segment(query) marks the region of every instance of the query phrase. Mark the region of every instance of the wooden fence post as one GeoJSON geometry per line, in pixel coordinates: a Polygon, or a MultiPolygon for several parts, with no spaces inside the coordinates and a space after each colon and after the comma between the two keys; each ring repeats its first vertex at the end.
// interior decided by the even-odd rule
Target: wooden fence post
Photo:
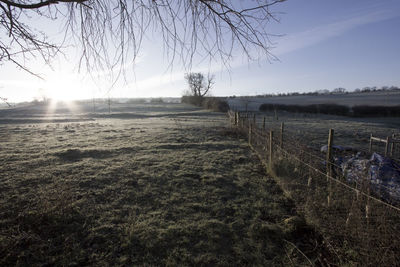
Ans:
{"type": "Polygon", "coordinates": [[[234,121],[234,125],[237,126],[237,120],[238,122],[237,116],[238,118],[238,114],[239,113],[235,112],[234,121]]]}
{"type": "Polygon", "coordinates": [[[385,157],[387,157],[389,154],[389,147],[390,143],[391,139],[390,141],[390,137],[389,135],[386,139],[385,153],[385,157]]]}
{"type": "Polygon", "coordinates": [[[284,124],[282,121],[281,125],[280,134],[280,147],[282,150],[283,146],[283,140],[284,128],[284,124]]]}
{"type": "Polygon", "coordinates": [[[256,125],[256,115],[254,112],[253,117],[253,123],[255,127],[256,125]]]}
{"type": "Polygon", "coordinates": [[[373,152],[372,151],[372,142],[373,142],[372,138],[372,134],[371,132],[370,138],[369,149],[369,153],[373,152]]]}
{"type": "Polygon", "coordinates": [[[248,141],[250,146],[251,146],[252,138],[252,126],[253,125],[249,124],[249,132],[248,141]]]}
{"type": "Polygon", "coordinates": [[[396,142],[393,142],[393,139],[395,139],[395,135],[393,132],[392,136],[391,141],[392,139],[390,151],[390,155],[393,156],[394,152],[394,143],[396,142]]]}
{"type": "Polygon", "coordinates": [[[265,131],[266,123],[266,118],[264,115],[263,120],[263,128],[265,131]]]}
{"type": "Polygon", "coordinates": [[[335,130],[331,129],[329,131],[328,143],[326,159],[327,171],[326,169],[327,175],[327,183],[329,180],[328,191],[329,191],[328,194],[327,200],[328,206],[330,206],[332,195],[332,181],[329,179],[331,179],[332,169],[332,153],[333,139],[334,131],[335,130]]]}
{"type": "Polygon", "coordinates": [[[269,144],[269,166],[270,170],[272,170],[272,166],[273,154],[273,132],[271,129],[270,133],[269,144]]]}
{"type": "Polygon", "coordinates": [[[328,144],[326,157],[327,175],[330,175],[331,173],[332,166],[331,162],[332,158],[332,152],[333,140],[334,130],[332,129],[329,130],[328,144]]]}

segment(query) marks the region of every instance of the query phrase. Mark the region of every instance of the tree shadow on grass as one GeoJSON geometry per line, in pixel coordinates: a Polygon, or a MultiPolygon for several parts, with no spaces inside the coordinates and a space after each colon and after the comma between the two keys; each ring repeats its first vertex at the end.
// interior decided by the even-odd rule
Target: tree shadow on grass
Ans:
{"type": "Polygon", "coordinates": [[[7,233],[0,232],[0,265],[5,266],[51,266],[55,265],[66,266],[70,266],[87,265],[90,260],[90,252],[86,249],[84,240],[89,236],[92,219],[88,218],[78,207],[73,204],[75,198],[72,192],[65,188],[56,190],[52,190],[39,192],[37,197],[30,205],[21,207],[16,207],[14,218],[2,223],[8,225],[1,225],[7,227],[7,233]]]}
{"type": "Polygon", "coordinates": [[[84,150],[78,149],[69,149],[62,151],[54,153],[53,155],[59,158],[64,161],[71,161],[69,162],[79,161],[85,158],[102,159],[107,159],[122,153],[133,153],[137,151],[138,150],[134,147],[121,147],[123,148],[109,149],[88,149],[84,150]]]}

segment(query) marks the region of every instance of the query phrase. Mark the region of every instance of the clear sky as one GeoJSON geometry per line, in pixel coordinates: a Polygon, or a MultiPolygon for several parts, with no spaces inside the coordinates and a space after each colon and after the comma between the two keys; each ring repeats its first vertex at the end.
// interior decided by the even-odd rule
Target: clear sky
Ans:
{"type": "MultiPolygon", "coordinates": [[[[257,62],[249,63],[242,59],[242,55],[236,54],[228,71],[217,62],[211,64],[197,65],[193,66],[193,71],[212,72],[215,76],[215,85],[212,94],[217,96],[236,95],[251,95],[298,91],[302,92],[343,87],[351,90],[368,86],[400,85],[400,0],[288,0],[274,7],[281,22],[266,25],[270,33],[283,36],[271,38],[275,47],[270,51],[280,60],[272,61],[261,59],[257,62]]],[[[61,56],[53,61],[53,70],[32,61],[27,64],[44,72],[46,81],[41,81],[7,63],[0,66],[0,96],[6,97],[11,101],[21,101],[39,98],[43,95],[62,99],[106,97],[110,85],[105,82],[95,82],[83,73],[78,73],[73,53],[67,53],[67,57],[61,56]]],[[[139,97],[180,96],[187,87],[184,80],[184,70],[179,64],[175,64],[172,69],[168,69],[168,60],[164,55],[161,41],[157,39],[157,34],[147,34],[139,58],[135,66],[135,73],[130,73],[127,82],[116,85],[110,92],[111,97],[139,97]]]]}

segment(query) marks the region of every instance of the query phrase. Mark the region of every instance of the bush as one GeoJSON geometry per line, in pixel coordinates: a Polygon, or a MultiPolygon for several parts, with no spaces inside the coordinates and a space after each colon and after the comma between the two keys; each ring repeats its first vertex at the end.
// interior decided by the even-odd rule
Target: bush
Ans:
{"type": "Polygon", "coordinates": [[[182,96],[181,98],[181,102],[184,103],[193,105],[198,106],[202,106],[203,102],[203,97],[197,96],[182,96]]]}
{"type": "Polygon", "coordinates": [[[230,108],[228,103],[224,100],[223,100],[216,98],[212,98],[206,97],[203,102],[203,106],[204,108],[219,112],[227,112],[230,108]]]}
{"type": "Polygon", "coordinates": [[[150,101],[150,103],[159,104],[164,103],[163,99],[161,98],[151,98],[150,101]]]}
{"type": "Polygon", "coordinates": [[[126,103],[131,104],[143,104],[147,102],[146,99],[142,98],[132,98],[128,99],[126,103]]]}
{"type": "Polygon", "coordinates": [[[329,114],[336,115],[346,116],[350,114],[350,108],[347,106],[335,104],[322,104],[320,105],[315,105],[318,107],[316,107],[318,111],[317,113],[329,114]]]}
{"type": "Polygon", "coordinates": [[[388,117],[393,116],[391,117],[396,117],[400,116],[400,106],[378,106],[358,105],[360,106],[356,106],[352,107],[353,115],[353,116],[360,117],[388,117]]]}
{"type": "Polygon", "coordinates": [[[302,105],[297,105],[275,104],[265,103],[259,106],[259,111],[272,111],[277,110],[282,111],[302,113],[326,114],[335,115],[361,117],[400,117],[400,106],[375,106],[361,105],[355,106],[350,109],[349,107],[343,105],[333,104],[324,104],[302,105]]]}
{"type": "Polygon", "coordinates": [[[290,112],[305,113],[310,113],[319,114],[317,113],[336,115],[349,115],[350,109],[346,106],[334,104],[323,104],[301,105],[296,105],[276,104],[272,104],[264,103],[259,108],[260,111],[272,111],[277,110],[290,112]]]}
{"type": "Polygon", "coordinates": [[[183,103],[189,104],[201,107],[215,111],[220,112],[227,112],[230,108],[228,103],[224,100],[219,99],[214,97],[209,97],[189,96],[182,96],[181,101],[183,103]]]}
{"type": "Polygon", "coordinates": [[[259,108],[259,111],[272,111],[274,110],[274,106],[273,104],[263,103],[265,104],[261,104],[259,108]]]}

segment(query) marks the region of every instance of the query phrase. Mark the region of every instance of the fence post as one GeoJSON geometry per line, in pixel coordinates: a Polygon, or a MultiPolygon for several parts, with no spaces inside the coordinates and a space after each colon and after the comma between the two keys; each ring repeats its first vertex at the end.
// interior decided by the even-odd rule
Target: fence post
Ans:
{"type": "Polygon", "coordinates": [[[253,123],[255,127],[256,125],[256,115],[254,112],[253,117],[253,123]]]}
{"type": "Polygon", "coordinates": [[[271,129],[270,133],[269,144],[269,165],[270,171],[272,170],[272,166],[273,152],[273,132],[271,129]]]}
{"type": "Polygon", "coordinates": [[[393,139],[395,139],[395,135],[393,132],[392,136],[391,141],[392,139],[390,151],[390,155],[393,156],[394,152],[394,143],[396,142],[393,142],[393,139]]]}
{"type": "Polygon", "coordinates": [[[248,141],[250,146],[251,146],[252,136],[252,125],[253,124],[249,123],[249,132],[248,141]]]}
{"type": "Polygon", "coordinates": [[[234,120],[234,125],[237,126],[237,119],[238,115],[236,111],[235,113],[234,120]]]}
{"type": "Polygon", "coordinates": [[[265,131],[266,123],[266,118],[264,115],[263,120],[263,128],[265,131]]]}
{"type": "Polygon", "coordinates": [[[327,175],[327,183],[329,180],[328,191],[329,191],[328,194],[327,200],[328,206],[330,206],[332,195],[332,181],[330,180],[332,172],[332,150],[333,140],[334,130],[332,129],[329,130],[328,145],[326,159],[327,171],[326,169],[327,175]]]}
{"type": "Polygon", "coordinates": [[[328,144],[326,158],[327,171],[327,175],[329,175],[331,174],[332,164],[331,165],[332,151],[333,140],[334,130],[332,129],[329,130],[328,144]]]}
{"type": "Polygon", "coordinates": [[[391,139],[390,141],[390,137],[389,135],[386,139],[385,153],[385,157],[386,157],[390,154],[388,154],[389,150],[389,146],[391,139]]]}
{"type": "Polygon", "coordinates": [[[283,140],[284,128],[284,124],[282,121],[281,125],[280,134],[280,147],[282,150],[283,146],[283,140]]]}
{"type": "Polygon", "coordinates": [[[372,151],[372,141],[373,143],[372,138],[372,134],[371,132],[370,138],[369,149],[369,153],[373,152],[372,151]]]}

